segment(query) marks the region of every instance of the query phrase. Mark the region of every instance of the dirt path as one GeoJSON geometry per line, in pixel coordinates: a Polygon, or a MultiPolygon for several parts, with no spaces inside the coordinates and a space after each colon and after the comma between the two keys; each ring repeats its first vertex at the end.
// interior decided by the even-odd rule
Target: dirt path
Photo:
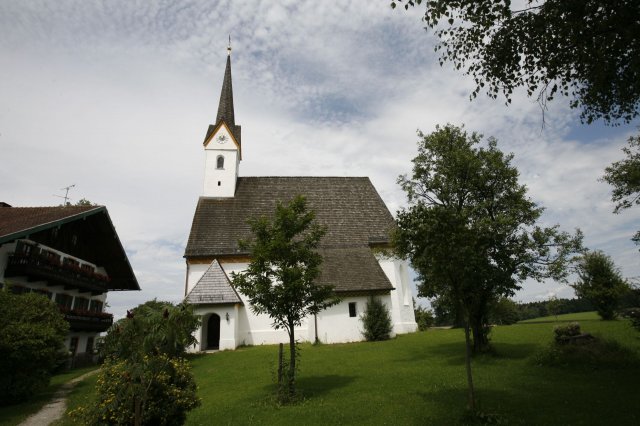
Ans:
{"type": "Polygon", "coordinates": [[[69,381],[61,386],[54,394],[51,400],[39,411],[29,417],[18,426],[46,426],[61,418],[65,412],[67,400],[67,396],[76,384],[91,375],[95,374],[99,371],[96,369],[69,381]]]}

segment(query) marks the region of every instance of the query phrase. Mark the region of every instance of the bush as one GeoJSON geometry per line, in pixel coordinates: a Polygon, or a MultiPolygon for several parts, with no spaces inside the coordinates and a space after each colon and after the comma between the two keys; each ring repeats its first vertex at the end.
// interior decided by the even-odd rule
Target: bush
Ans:
{"type": "Polygon", "coordinates": [[[621,312],[621,316],[625,318],[627,318],[631,321],[631,325],[637,330],[640,331],[640,308],[636,307],[632,308],[628,308],[622,311],[621,312]]]}
{"type": "Polygon", "coordinates": [[[196,386],[187,361],[183,357],[187,347],[194,343],[193,333],[200,323],[193,314],[192,307],[186,304],[175,305],[154,300],[139,306],[128,313],[127,317],[119,321],[110,328],[99,349],[104,361],[97,384],[97,401],[89,408],[82,407],[72,413],[88,424],[103,424],[178,425],[184,423],[188,411],[200,404],[196,394],[196,386]]]}
{"type": "Polygon", "coordinates": [[[570,368],[581,370],[637,368],[640,364],[637,354],[614,340],[595,338],[578,345],[566,344],[562,345],[555,342],[547,348],[536,353],[533,359],[536,364],[554,367],[570,368]]]}
{"type": "Polygon", "coordinates": [[[371,297],[366,306],[364,314],[362,316],[364,330],[363,334],[367,341],[374,341],[389,340],[392,329],[392,324],[389,312],[385,305],[382,301],[372,296],[371,297]]]}
{"type": "Polygon", "coordinates": [[[577,336],[581,334],[580,324],[576,322],[573,322],[565,325],[559,325],[554,328],[555,342],[560,344],[565,343],[568,338],[577,336]]]}
{"type": "Polygon", "coordinates": [[[421,306],[417,306],[414,310],[414,314],[416,322],[418,325],[418,331],[425,331],[430,327],[434,326],[435,322],[434,315],[432,311],[421,306]]]}
{"type": "Polygon", "coordinates": [[[140,425],[183,425],[187,412],[200,404],[196,394],[196,385],[188,363],[184,358],[170,357],[164,354],[154,356],[145,356],[140,364],[134,366],[128,361],[119,361],[109,357],[102,366],[97,382],[97,402],[88,408],[82,407],[70,412],[70,416],[78,418],[87,424],[131,425],[137,411],[141,414],[140,425]]]}
{"type": "Polygon", "coordinates": [[[27,399],[48,385],[51,374],[60,362],[62,356],[68,356],[64,346],[64,342],[68,329],[68,324],[55,304],[42,295],[31,293],[16,295],[4,290],[0,291],[0,405],[17,403],[27,399]]]}

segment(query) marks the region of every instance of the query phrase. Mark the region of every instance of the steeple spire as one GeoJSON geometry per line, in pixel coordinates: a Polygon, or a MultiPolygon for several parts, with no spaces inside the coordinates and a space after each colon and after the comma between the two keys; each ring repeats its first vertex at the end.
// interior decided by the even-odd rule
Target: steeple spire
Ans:
{"type": "Polygon", "coordinates": [[[232,81],[231,72],[231,62],[230,58],[231,52],[230,35],[229,37],[229,44],[227,48],[228,53],[220,98],[216,121],[216,125],[220,123],[223,120],[235,134],[235,123],[233,99],[232,81]]]}

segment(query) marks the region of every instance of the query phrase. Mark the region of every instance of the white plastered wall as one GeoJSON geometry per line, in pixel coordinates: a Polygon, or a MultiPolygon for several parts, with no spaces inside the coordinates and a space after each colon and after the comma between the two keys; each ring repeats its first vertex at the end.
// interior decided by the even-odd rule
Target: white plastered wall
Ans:
{"type": "Polygon", "coordinates": [[[390,297],[391,305],[391,314],[394,332],[398,334],[403,334],[417,331],[417,324],[415,320],[414,310],[411,289],[409,284],[408,269],[408,263],[403,260],[377,253],[376,257],[385,274],[395,289],[391,291],[390,297]]]}
{"type": "MultiPolygon", "coordinates": [[[[199,343],[193,350],[204,350],[207,345],[207,321],[210,314],[215,313],[220,316],[220,350],[233,349],[241,345],[254,345],[288,343],[288,335],[285,330],[273,330],[271,319],[266,315],[257,315],[251,311],[249,302],[243,294],[239,294],[244,305],[197,305],[196,312],[202,319],[202,326],[196,333],[199,343]],[[229,313],[229,322],[225,319],[229,313]]],[[[340,343],[362,341],[364,338],[361,318],[369,296],[345,296],[340,303],[321,312],[317,316],[318,339],[324,343],[340,343]],[[356,317],[349,317],[349,303],[356,303],[356,317]]],[[[414,320],[412,301],[408,283],[408,276],[405,262],[383,257],[380,262],[390,280],[397,289],[386,295],[377,296],[387,307],[391,314],[393,325],[393,335],[416,331],[417,325],[414,320]]],[[[314,316],[309,316],[295,329],[296,340],[314,342],[316,335],[316,322],[314,316]]],[[[189,264],[187,275],[187,294],[208,269],[209,264],[189,264]]],[[[233,273],[245,271],[249,263],[244,262],[230,263],[221,261],[221,266],[230,279],[233,273]]]]}
{"type": "Polygon", "coordinates": [[[238,148],[226,126],[222,125],[218,130],[211,138],[205,149],[205,166],[203,196],[208,197],[234,197],[239,165],[239,155],[238,148]],[[220,156],[224,158],[224,164],[223,168],[218,168],[217,163],[220,156]],[[224,143],[218,142],[220,136],[224,137],[224,143]]]}

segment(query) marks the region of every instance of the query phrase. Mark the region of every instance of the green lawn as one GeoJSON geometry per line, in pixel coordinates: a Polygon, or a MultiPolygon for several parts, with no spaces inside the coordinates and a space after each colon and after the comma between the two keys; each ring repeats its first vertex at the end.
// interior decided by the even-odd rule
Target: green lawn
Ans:
{"type": "MultiPolygon", "coordinates": [[[[401,336],[388,342],[312,346],[303,344],[298,385],[306,399],[296,406],[279,407],[271,400],[272,376],[277,355],[277,346],[251,347],[208,355],[199,355],[192,359],[193,371],[198,383],[202,406],[190,412],[187,425],[234,424],[301,424],[310,425],[355,424],[446,425],[459,423],[466,405],[463,334],[461,329],[431,331],[401,336]]],[[[505,424],[540,425],[640,425],[640,406],[638,402],[639,364],[596,369],[580,365],[561,368],[538,366],[532,356],[551,342],[555,317],[515,325],[495,327],[491,335],[496,354],[477,357],[472,363],[480,408],[484,412],[498,415],[505,424]]],[[[584,331],[614,339],[640,356],[640,334],[625,321],[599,321],[594,313],[559,316],[559,321],[579,321],[584,331]]],[[[78,404],[91,389],[94,378],[74,391],[70,406],[78,404]]]]}
{"type": "Polygon", "coordinates": [[[96,368],[94,366],[89,368],[78,369],[53,376],[48,387],[44,391],[37,395],[30,401],[23,404],[12,406],[0,407],[0,426],[16,425],[22,422],[30,415],[35,413],[47,403],[52,397],[55,392],[61,385],[96,368]]]}

